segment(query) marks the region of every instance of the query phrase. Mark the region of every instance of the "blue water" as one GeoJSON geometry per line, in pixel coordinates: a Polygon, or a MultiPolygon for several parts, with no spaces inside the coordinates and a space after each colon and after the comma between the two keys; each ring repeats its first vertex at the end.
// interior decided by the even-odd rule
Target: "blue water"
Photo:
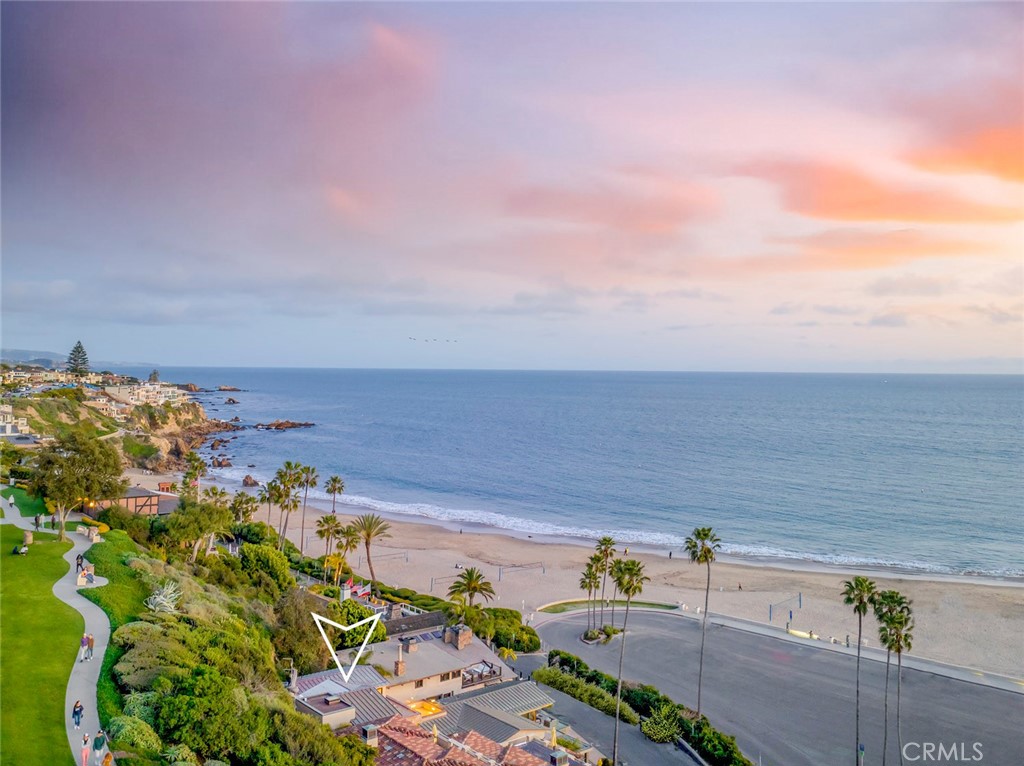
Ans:
{"type": "Polygon", "coordinates": [[[199,395],[211,416],[253,423],[281,418],[316,422],[315,428],[282,432],[242,431],[226,451],[236,467],[213,472],[226,482],[238,482],[246,472],[267,480],[286,458],[317,466],[321,477],[339,473],[348,487],[342,501],[395,513],[484,524],[532,533],[592,537],[607,533],[624,542],[679,546],[694,526],[713,525],[729,553],[853,565],[894,566],[926,572],[1024,577],[1024,378],[1017,376],[819,375],[162,368],[163,379],[212,387],[222,384],[243,388],[237,407],[222,405],[227,394],[199,395]]]}

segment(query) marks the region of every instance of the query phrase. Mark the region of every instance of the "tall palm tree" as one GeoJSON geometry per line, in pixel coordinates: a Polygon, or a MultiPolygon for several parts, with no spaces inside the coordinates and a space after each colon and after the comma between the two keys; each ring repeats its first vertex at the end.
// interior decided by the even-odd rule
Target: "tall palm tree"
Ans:
{"type": "MultiPolygon", "coordinates": [[[[331,556],[332,543],[344,527],[343,523],[334,515],[320,517],[317,522],[317,536],[326,541],[326,546],[325,557],[331,556]]],[[[326,567],[325,565],[324,578],[324,582],[326,582],[326,567]]]]}
{"type": "Polygon", "coordinates": [[[860,697],[859,688],[862,641],[862,625],[863,617],[867,612],[869,606],[873,605],[877,594],[876,584],[868,578],[863,576],[856,576],[851,580],[845,581],[843,593],[844,603],[853,607],[858,619],[857,648],[856,679],[855,747],[853,752],[855,761],[854,766],[858,766],[860,741],[859,728],[859,701],[860,697]]]}
{"type": "Polygon", "coordinates": [[[613,586],[611,613],[611,621],[612,627],[615,627],[615,611],[618,592],[618,581],[621,576],[625,559],[616,559],[611,562],[610,571],[612,576],[613,586]]]}
{"type": "Polygon", "coordinates": [[[275,472],[275,480],[279,486],[277,502],[281,510],[281,519],[278,531],[282,550],[286,525],[286,510],[283,503],[290,500],[294,490],[299,484],[300,480],[301,464],[291,461],[285,461],[282,467],[275,472]]]}
{"type": "Polygon", "coordinates": [[[901,766],[904,764],[903,742],[901,727],[902,654],[911,650],[912,646],[914,622],[909,599],[906,605],[906,611],[893,618],[890,634],[891,647],[897,658],[897,710],[896,714],[897,726],[897,740],[901,766]]]}
{"type": "Polygon", "coordinates": [[[318,470],[313,466],[302,466],[300,473],[299,485],[303,487],[304,492],[303,496],[300,538],[300,554],[304,554],[305,533],[304,535],[306,508],[309,489],[316,487],[319,480],[318,470]]]}
{"type": "Polygon", "coordinates": [[[448,597],[460,596],[465,597],[470,608],[473,606],[473,602],[476,596],[480,596],[486,601],[490,601],[496,595],[491,583],[485,579],[483,573],[475,567],[469,567],[461,572],[448,590],[448,597]]]}
{"type": "Polygon", "coordinates": [[[283,523],[280,535],[279,545],[279,549],[283,551],[285,547],[288,523],[292,513],[298,510],[300,504],[298,492],[297,488],[289,486],[289,487],[282,486],[280,489],[279,504],[283,518],[283,523]]]}
{"type": "Polygon", "coordinates": [[[886,646],[886,674],[884,696],[884,724],[882,762],[882,766],[887,763],[888,717],[888,695],[892,648],[897,644],[897,639],[892,635],[899,621],[910,615],[910,608],[909,601],[899,592],[895,590],[887,590],[879,593],[874,602],[874,612],[879,625],[879,636],[881,645],[886,646]]]}
{"type": "Polygon", "coordinates": [[[614,732],[612,766],[617,764],[618,749],[622,683],[624,652],[626,640],[626,629],[631,600],[642,593],[644,584],[651,579],[644,574],[644,566],[641,562],[634,560],[627,560],[623,565],[620,578],[617,583],[618,589],[626,598],[626,603],[620,650],[616,699],[615,727],[614,732]]]}
{"type": "Polygon", "coordinates": [[[615,541],[611,536],[603,536],[597,542],[595,549],[601,560],[601,563],[599,571],[601,576],[601,626],[604,626],[605,592],[605,588],[608,574],[609,574],[612,560],[616,554],[615,541]]]}
{"type": "Polygon", "coordinates": [[[390,537],[390,525],[379,516],[375,514],[363,514],[355,519],[351,526],[356,530],[365,547],[371,582],[371,590],[376,596],[376,580],[371,557],[371,545],[374,540],[390,537]]]}
{"type": "Polygon", "coordinates": [[[336,550],[347,559],[349,554],[357,549],[361,541],[361,537],[358,531],[353,525],[344,525],[336,536],[336,541],[337,545],[336,550]]]}
{"type": "Polygon", "coordinates": [[[229,503],[229,493],[224,489],[214,486],[210,486],[205,489],[202,494],[204,502],[211,504],[219,508],[227,508],[229,503]]]}
{"type": "Polygon", "coordinates": [[[184,457],[186,467],[183,477],[183,482],[182,495],[196,499],[199,497],[201,478],[207,474],[207,466],[205,462],[199,454],[192,449],[184,457]]]}
{"type": "Polygon", "coordinates": [[[324,562],[325,582],[326,580],[326,572],[330,570],[334,571],[334,585],[337,586],[341,576],[342,569],[345,563],[345,559],[342,555],[335,553],[326,556],[324,562]]]}
{"type": "Polygon", "coordinates": [[[245,491],[239,490],[234,494],[231,504],[231,508],[235,521],[240,523],[245,522],[249,522],[256,511],[260,502],[257,497],[245,491]]]}
{"type": "Polygon", "coordinates": [[[271,480],[261,487],[257,496],[257,501],[261,504],[266,503],[268,510],[267,525],[272,527],[271,516],[272,510],[272,506],[280,500],[280,484],[275,480],[271,480]]]}
{"type": "Polygon", "coordinates": [[[329,477],[324,488],[326,492],[332,495],[332,514],[336,514],[336,499],[338,494],[343,494],[345,490],[345,485],[343,479],[336,475],[329,477]]]}
{"type": "Polygon", "coordinates": [[[587,610],[588,624],[587,631],[589,632],[596,621],[596,609],[592,609],[592,599],[600,580],[597,572],[594,567],[593,562],[588,562],[582,573],[579,585],[580,589],[587,591],[587,610]],[[592,613],[594,618],[592,621],[592,613]]]}
{"type": "Polygon", "coordinates": [[[707,576],[705,601],[702,624],[702,634],[699,669],[697,704],[696,713],[700,717],[703,664],[708,613],[708,606],[710,585],[711,565],[715,560],[717,551],[721,546],[721,542],[711,527],[694,528],[692,535],[686,538],[685,546],[692,563],[707,565],[707,576]]]}

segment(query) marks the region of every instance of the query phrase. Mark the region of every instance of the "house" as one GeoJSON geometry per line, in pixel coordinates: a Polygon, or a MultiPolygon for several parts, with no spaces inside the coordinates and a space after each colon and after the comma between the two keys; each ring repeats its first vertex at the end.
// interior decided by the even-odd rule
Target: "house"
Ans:
{"type": "Polygon", "coordinates": [[[290,685],[295,699],[295,709],[315,718],[333,730],[337,730],[390,720],[396,717],[417,717],[416,712],[384,696],[387,680],[373,667],[357,664],[347,682],[338,670],[328,670],[299,677],[294,675],[290,685]]]}
{"type": "Polygon", "coordinates": [[[13,405],[3,403],[0,407],[0,435],[6,436],[29,435],[29,429],[26,417],[15,417],[13,413],[13,405]]]}
{"type": "Polygon", "coordinates": [[[378,754],[375,762],[377,766],[549,766],[554,760],[545,760],[515,746],[503,746],[476,732],[468,732],[458,737],[447,737],[436,732],[428,732],[399,718],[377,727],[366,727],[362,735],[367,744],[377,748],[378,754]]]}
{"type": "Polygon", "coordinates": [[[544,724],[530,725],[536,721],[538,712],[553,705],[555,701],[532,680],[513,680],[471,691],[438,701],[445,711],[445,715],[437,720],[437,726],[442,733],[452,734],[469,729],[485,730],[489,736],[494,735],[502,742],[520,741],[520,736],[531,737],[538,731],[546,728],[544,724]],[[510,730],[514,725],[518,734],[510,730]]]}
{"type": "Polygon", "coordinates": [[[179,496],[163,492],[157,492],[139,487],[133,487],[127,489],[121,497],[116,499],[99,501],[89,515],[96,516],[100,510],[116,505],[123,507],[135,514],[147,516],[166,516],[173,512],[179,505],[179,496]]]}

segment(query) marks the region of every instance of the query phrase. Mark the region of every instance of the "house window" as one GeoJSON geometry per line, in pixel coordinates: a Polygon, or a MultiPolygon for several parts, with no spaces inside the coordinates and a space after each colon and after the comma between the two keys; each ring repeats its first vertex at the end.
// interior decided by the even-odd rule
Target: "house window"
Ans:
{"type": "Polygon", "coordinates": [[[452,678],[452,674],[451,672],[441,673],[440,680],[443,681],[441,682],[450,680],[452,678]]]}
{"type": "Polygon", "coordinates": [[[416,680],[413,686],[417,689],[423,688],[424,684],[424,680],[416,680]]]}

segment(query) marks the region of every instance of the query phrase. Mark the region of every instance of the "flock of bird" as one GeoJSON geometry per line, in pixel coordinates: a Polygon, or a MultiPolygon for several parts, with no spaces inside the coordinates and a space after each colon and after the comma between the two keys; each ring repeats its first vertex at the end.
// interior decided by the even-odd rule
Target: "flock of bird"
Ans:
{"type": "Polygon", "coordinates": [[[408,340],[415,341],[421,340],[424,342],[441,342],[456,343],[459,341],[456,339],[420,339],[413,337],[409,336],[408,340]]]}

